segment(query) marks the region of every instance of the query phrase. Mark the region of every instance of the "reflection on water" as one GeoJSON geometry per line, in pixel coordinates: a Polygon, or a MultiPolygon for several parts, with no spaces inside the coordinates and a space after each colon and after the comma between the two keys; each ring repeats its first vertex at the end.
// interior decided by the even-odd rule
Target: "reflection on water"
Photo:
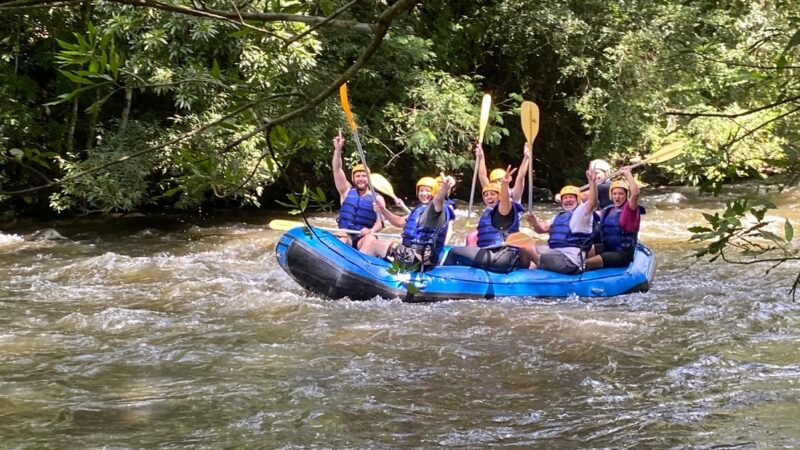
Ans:
{"type": "MultiPolygon", "coordinates": [[[[693,261],[687,225],[702,223],[702,214],[725,203],[684,189],[649,193],[642,237],[658,254],[659,264],[653,290],[595,303],[576,298],[559,301],[541,299],[449,302],[416,306],[385,298],[369,302],[329,301],[305,294],[277,265],[272,251],[280,233],[263,229],[269,218],[246,212],[195,223],[168,217],[99,223],[27,225],[0,237],[0,440],[5,448],[106,447],[389,448],[416,447],[661,448],[670,447],[771,448],[800,446],[800,348],[800,307],[787,296],[798,266],[782,266],[765,275],[762,268],[693,261]],[[66,240],[23,240],[43,228],[52,228],[66,240]]],[[[796,196],[782,195],[779,214],[798,221],[796,196]]],[[[536,205],[545,215],[553,206],[536,205]]]]}

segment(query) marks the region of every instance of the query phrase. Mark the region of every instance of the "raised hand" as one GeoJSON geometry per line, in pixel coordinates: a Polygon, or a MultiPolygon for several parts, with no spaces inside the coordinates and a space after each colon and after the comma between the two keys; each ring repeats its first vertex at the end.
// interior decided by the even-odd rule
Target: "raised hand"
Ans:
{"type": "Polygon", "coordinates": [[[590,183],[595,182],[597,173],[596,169],[591,168],[591,169],[586,170],[586,175],[587,179],[590,183]]]}
{"type": "Polygon", "coordinates": [[[342,134],[342,130],[340,128],[338,134],[338,135],[333,138],[333,142],[334,148],[337,151],[341,151],[342,148],[344,144],[345,140],[342,134]]]}

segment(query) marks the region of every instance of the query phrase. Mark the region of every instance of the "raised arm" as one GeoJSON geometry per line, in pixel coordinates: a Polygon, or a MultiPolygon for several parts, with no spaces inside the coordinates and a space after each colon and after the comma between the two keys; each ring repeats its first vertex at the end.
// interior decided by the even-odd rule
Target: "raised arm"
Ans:
{"type": "Polygon", "coordinates": [[[631,172],[631,166],[624,166],[621,170],[626,179],[628,185],[629,191],[630,196],[628,200],[628,204],[631,210],[637,210],[639,205],[639,198],[640,192],[637,184],[631,172]]]}
{"type": "Polygon", "coordinates": [[[441,175],[442,183],[432,201],[434,209],[438,213],[444,210],[444,204],[447,198],[448,194],[450,190],[455,184],[455,179],[451,176],[445,176],[443,172],[441,175]]]}
{"type": "Polygon", "coordinates": [[[526,141],[523,148],[523,158],[518,171],[514,184],[511,196],[513,201],[520,202],[524,193],[526,177],[527,177],[529,164],[531,163],[531,152],[526,141]]]}
{"type": "Polygon", "coordinates": [[[335,185],[340,197],[340,203],[345,197],[347,192],[351,187],[351,186],[343,169],[341,152],[345,141],[340,128],[338,135],[333,138],[333,145],[334,149],[332,161],[332,168],[335,185]]]}
{"type": "Polygon", "coordinates": [[[510,214],[512,210],[511,199],[509,189],[509,183],[513,176],[513,173],[517,170],[510,167],[509,165],[506,174],[500,181],[500,191],[499,195],[500,201],[499,200],[498,210],[501,215],[506,216],[510,214]]]}
{"type": "Polygon", "coordinates": [[[586,171],[586,175],[589,186],[589,197],[586,201],[587,204],[584,211],[587,216],[591,215],[596,208],[598,199],[597,198],[596,173],[596,169],[589,169],[586,171]]]}
{"type": "Polygon", "coordinates": [[[490,183],[487,172],[484,153],[482,147],[481,143],[476,143],[474,147],[476,158],[476,162],[478,169],[478,177],[482,188],[490,183]]]}

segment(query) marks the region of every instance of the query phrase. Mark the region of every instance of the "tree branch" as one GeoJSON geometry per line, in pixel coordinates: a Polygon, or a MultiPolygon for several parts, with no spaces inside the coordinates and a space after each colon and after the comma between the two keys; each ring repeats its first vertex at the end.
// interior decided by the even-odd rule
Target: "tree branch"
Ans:
{"type": "MultiPolygon", "coordinates": [[[[210,9],[199,9],[178,5],[173,5],[154,0],[106,0],[106,1],[140,7],[152,8],[170,12],[193,16],[220,19],[227,19],[243,26],[248,26],[239,20],[245,20],[269,22],[297,22],[312,25],[319,24],[335,28],[351,30],[363,33],[372,34],[380,25],[353,21],[332,19],[323,17],[294,14],[260,12],[230,11],[210,9]]],[[[0,11],[5,11],[19,9],[27,9],[47,5],[62,5],[65,0],[14,0],[0,5],[0,11]]]]}
{"type": "Polygon", "coordinates": [[[223,152],[232,149],[261,131],[286,122],[311,110],[321,103],[337,90],[340,86],[353,76],[371,57],[381,44],[388,30],[392,20],[402,13],[414,6],[420,0],[399,0],[379,16],[374,36],[370,44],[353,64],[332,83],[306,104],[279,117],[268,121],[261,126],[231,142],[222,149],[223,152]]]}
{"type": "Polygon", "coordinates": [[[332,13],[332,14],[323,20],[313,25],[304,31],[290,38],[286,39],[284,46],[289,46],[290,44],[299,40],[303,37],[307,35],[316,29],[328,23],[333,20],[355,4],[361,0],[353,0],[348,3],[332,13]]]}
{"type": "MultiPolygon", "coordinates": [[[[370,59],[382,42],[389,29],[391,22],[398,16],[413,7],[420,0],[399,0],[381,13],[375,26],[375,33],[370,44],[362,53],[358,59],[329,86],[323,91],[304,105],[277,118],[269,121],[231,143],[220,151],[225,152],[234,148],[257,133],[286,122],[311,110],[326,99],[337,90],[339,86],[350,78],[370,59]]],[[[98,171],[163,148],[199,134],[263,102],[296,94],[292,93],[282,93],[261,98],[240,107],[225,116],[182,134],[166,142],[133,153],[101,165],[90,168],[64,178],[42,185],[22,190],[1,192],[3,194],[13,195],[31,192],[55,186],[98,171]]],[[[21,0],[27,2],[42,2],[42,0],[21,0]]]]}
{"type": "Polygon", "coordinates": [[[796,95],[796,96],[785,99],[766,105],[739,113],[734,114],[720,113],[714,113],[692,112],[675,110],[665,111],[665,115],[697,117],[714,117],[735,118],[751,114],[785,104],[800,100],[800,95],[796,95]]]}

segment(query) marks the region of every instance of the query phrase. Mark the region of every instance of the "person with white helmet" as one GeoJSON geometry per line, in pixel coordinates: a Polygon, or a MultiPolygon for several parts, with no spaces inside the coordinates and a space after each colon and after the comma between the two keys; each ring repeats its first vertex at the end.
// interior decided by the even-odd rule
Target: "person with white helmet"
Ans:
{"type": "Polygon", "coordinates": [[[417,197],[420,202],[406,217],[398,216],[387,209],[384,204],[374,202],[375,210],[383,215],[392,225],[403,228],[401,241],[380,240],[370,235],[363,237],[362,252],[392,261],[402,262],[409,267],[414,264],[419,264],[421,268],[431,267],[437,263],[438,254],[445,244],[449,226],[456,216],[451,203],[446,198],[455,181],[453,177],[442,175],[441,186],[433,177],[424,177],[419,179],[416,185],[417,197]]]}
{"type": "Polygon", "coordinates": [[[340,130],[338,135],[333,140],[334,152],[332,162],[332,167],[335,185],[340,197],[340,203],[341,207],[337,221],[339,228],[359,231],[360,234],[353,236],[346,234],[338,235],[340,240],[351,245],[356,248],[361,248],[361,238],[371,233],[379,231],[383,228],[382,222],[374,210],[373,203],[377,201],[385,205],[384,199],[377,193],[374,198],[369,188],[369,179],[367,168],[362,164],[357,164],[352,168],[350,182],[347,178],[343,169],[341,152],[345,141],[340,130]]]}
{"type": "Polygon", "coordinates": [[[563,210],[548,221],[540,221],[533,211],[529,211],[526,215],[528,222],[537,233],[546,233],[550,235],[547,245],[529,246],[520,248],[522,267],[537,268],[567,274],[574,274],[583,271],[583,261],[591,243],[597,195],[596,184],[596,169],[587,169],[586,174],[589,187],[589,194],[586,202],[580,202],[580,189],[575,186],[569,185],[562,188],[560,192],[562,206],[563,210]]]}
{"type": "Polygon", "coordinates": [[[621,171],[625,177],[627,182],[619,181],[612,182],[608,193],[613,203],[601,211],[601,242],[595,244],[586,263],[586,270],[607,267],[625,267],[630,264],[633,259],[637,242],[641,215],[646,213],[645,209],[639,205],[639,189],[631,173],[631,168],[626,166],[621,171]]]}
{"type": "MultiPolygon", "coordinates": [[[[597,200],[598,208],[602,209],[611,204],[609,192],[611,181],[608,177],[611,171],[611,167],[609,163],[601,159],[596,159],[590,162],[589,168],[595,170],[597,175],[596,181],[597,187],[597,200]]],[[[582,196],[582,201],[586,201],[587,191],[583,191],[582,196]]]]}

